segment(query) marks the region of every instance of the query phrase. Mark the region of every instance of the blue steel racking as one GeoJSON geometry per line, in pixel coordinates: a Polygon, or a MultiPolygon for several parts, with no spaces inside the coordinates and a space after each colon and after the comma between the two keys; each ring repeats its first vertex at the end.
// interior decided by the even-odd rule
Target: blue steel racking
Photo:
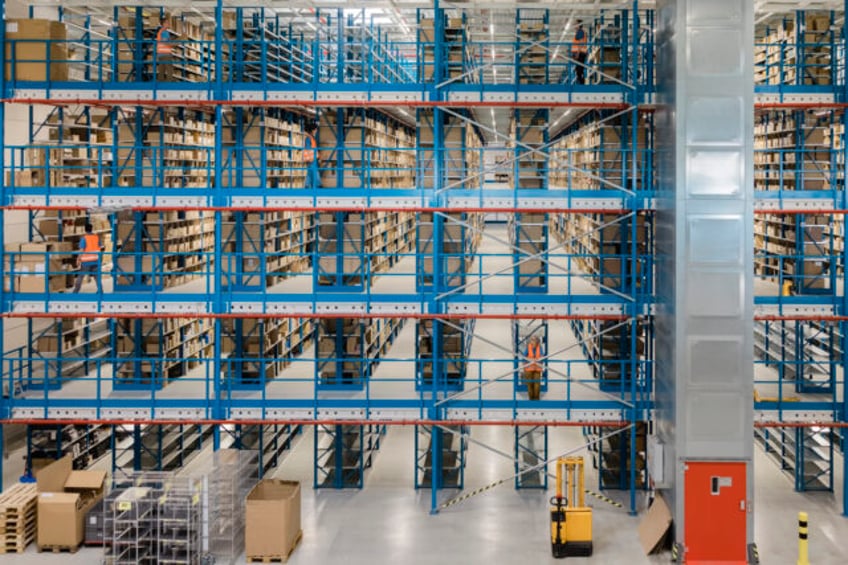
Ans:
{"type": "MultiPolygon", "coordinates": [[[[70,99],[84,106],[123,107],[127,126],[112,117],[116,153],[122,126],[134,137],[133,150],[150,156],[151,163],[113,164],[113,180],[127,170],[128,186],[103,181],[84,187],[43,182],[27,187],[13,175],[1,179],[2,217],[13,210],[126,210],[135,215],[193,209],[213,215],[215,242],[224,242],[222,214],[282,211],[334,214],[405,210],[432,218],[432,286],[419,285],[414,292],[373,293],[371,287],[313,289],[303,292],[255,293],[222,284],[220,275],[226,252],[219,245],[203,253],[210,265],[203,290],[163,289],[151,284],[80,296],[46,292],[20,292],[11,287],[0,290],[5,318],[111,318],[198,318],[211,320],[213,355],[195,359],[204,369],[199,394],[173,388],[147,387],[143,398],[101,390],[115,356],[92,361],[96,370],[73,382],[96,387],[85,396],[59,394],[67,387],[31,386],[22,376],[36,355],[31,342],[18,357],[5,355],[3,413],[4,422],[40,423],[77,417],[110,424],[131,419],[138,435],[142,425],[209,425],[217,448],[222,427],[232,425],[313,425],[326,428],[334,443],[345,440],[345,426],[381,426],[375,421],[415,423],[421,431],[434,426],[432,441],[417,443],[418,468],[445,469],[443,424],[464,444],[467,429],[486,422],[516,425],[516,454],[523,448],[521,430],[562,423],[604,428],[650,419],[650,346],[641,362],[637,343],[641,324],[649,328],[653,304],[651,266],[637,246],[637,214],[651,218],[651,171],[622,177],[622,186],[581,191],[570,186],[497,192],[463,184],[469,173],[452,180],[446,143],[448,117],[475,122],[471,107],[548,112],[547,121],[559,110],[596,109],[621,112],[625,123],[620,160],[623,170],[641,170],[636,124],[653,96],[652,13],[633,9],[604,13],[603,22],[617,22],[620,33],[600,36],[603,50],[616,40],[621,47],[619,61],[603,61],[603,72],[613,78],[589,85],[555,84],[550,78],[571,66],[552,57],[546,63],[547,83],[488,81],[485,40],[473,51],[465,45],[465,15],[448,14],[437,3],[420,15],[433,21],[431,38],[424,26],[415,45],[394,41],[361,15],[329,10],[317,10],[312,25],[324,31],[316,35],[240,7],[226,12],[237,24],[214,26],[213,37],[192,41],[214,57],[202,60],[200,80],[157,82],[145,76],[160,62],[146,60],[152,45],[138,7],[132,36],[123,30],[107,40],[89,33],[73,40],[87,45],[84,80],[32,80],[12,74],[1,80],[0,122],[9,103],[63,105],[70,99]],[[447,379],[432,378],[412,394],[371,395],[369,384],[363,397],[339,398],[297,388],[316,379],[291,379],[291,395],[273,396],[265,386],[251,395],[237,395],[220,377],[228,363],[221,346],[225,318],[410,319],[433,324],[432,373],[439,376],[453,360],[444,356],[442,331],[449,320],[505,319],[565,324],[564,320],[627,321],[622,374],[638,375],[601,400],[585,400],[571,394],[571,363],[549,363],[548,386],[568,384],[564,397],[531,403],[514,393],[505,399],[476,394],[456,396],[447,379]],[[306,108],[415,109],[419,123],[431,115],[433,184],[375,190],[369,186],[312,190],[244,186],[244,165],[231,165],[225,156],[248,149],[238,135],[225,140],[226,120],[244,123],[245,108],[272,108],[277,106],[306,108]],[[464,225],[470,215],[496,211],[513,214],[550,214],[555,220],[577,214],[605,214],[623,218],[621,249],[608,256],[628,263],[619,291],[596,294],[517,293],[505,296],[461,289],[446,268],[453,252],[442,247],[450,228],[464,225]],[[214,124],[205,186],[167,186],[155,180],[157,154],[168,146],[144,146],[145,117],[179,105],[214,124]],[[281,36],[300,54],[291,64],[277,68],[281,36]],[[385,55],[385,66],[349,59],[354,53],[385,55]],[[413,48],[419,55],[417,69],[401,59],[413,48]],[[522,420],[530,412],[545,415],[536,422],[522,420]],[[235,180],[225,185],[226,173],[236,171],[235,180]]],[[[757,320],[774,324],[832,324],[839,347],[831,347],[828,366],[844,368],[846,295],[835,290],[845,277],[834,268],[832,293],[757,296],[757,320]]],[[[777,384],[777,398],[760,398],[755,405],[763,427],[842,427],[848,414],[835,386],[826,398],[806,396],[793,403],[784,397],[781,380],[761,379],[758,384],[777,384]]],[[[757,86],[761,109],[794,109],[806,106],[835,111],[848,97],[844,69],[836,68],[830,85],[804,85],[803,70],[789,83],[757,86]]],[[[796,213],[845,215],[844,177],[822,191],[780,189],[758,194],[758,212],[795,217],[796,213]]],[[[637,429],[629,431],[630,509],[635,510],[637,429]]],[[[527,62],[517,48],[490,41],[491,52],[508,50],[518,73],[527,62]]],[[[23,147],[5,147],[13,156],[7,171],[24,171],[23,147]]],[[[436,511],[444,474],[431,474],[432,506],[436,511]]],[[[13,273],[22,255],[4,249],[7,276],[13,273]]],[[[532,147],[517,141],[516,148],[538,157],[548,146],[532,147]]],[[[547,40],[545,51],[569,50],[568,42],[547,40]]],[[[845,267],[844,247],[829,254],[835,264],[845,267]]],[[[465,346],[460,362],[482,368],[484,361],[471,359],[465,346]]],[[[795,356],[768,361],[785,368],[795,364],[795,356]]],[[[163,467],[163,449],[148,446],[158,464],[163,467]]],[[[214,19],[224,23],[225,5],[218,1],[214,19]]],[[[130,272],[163,275],[162,270],[142,267],[130,272]]],[[[482,374],[476,382],[466,375],[464,385],[485,386],[482,374]]],[[[60,57],[44,65],[76,64],[60,57]]],[[[473,255],[473,248],[463,248],[458,255],[473,255]]],[[[844,157],[845,143],[832,154],[844,157]]],[[[536,459],[548,457],[535,446],[536,459]]]]}

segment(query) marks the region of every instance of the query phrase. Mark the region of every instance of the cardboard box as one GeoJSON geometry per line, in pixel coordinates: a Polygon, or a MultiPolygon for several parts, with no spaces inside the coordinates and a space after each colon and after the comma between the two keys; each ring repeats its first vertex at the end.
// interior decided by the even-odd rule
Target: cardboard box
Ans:
{"type": "Polygon", "coordinates": [[[86,515],[104,496],[106,471],[73,471],[72,466],[73,456],[67,455],[39,471],[36,476],[39,495],[37,514],[37,544],[39,548],[59,546],[64,547],[77,547],[84,540],[84,524],[86,515]]]}
{"type": "Polygon", "coordinates": [[[288,556],[301,534],[301,491],[299,482],[274,479],[261,480],[251,491],[246,500],[245,553],[248,558],[260,556],[288,556]]]}
{"type": "MultiPolygon", "coordinates": [[[[5,56],[7,61],[16,59],[14,79],[28,81],[68,81],[68,59],[67,44],[62,42],[67,38],[65,25],[61,22],[39,19],[12,19],[6,21],[6,35],[5,56]],[[50,68],[48,77],[47,61],[50,61],[50,68]]],[[[12,75],[11,62],[5,64],[5,80],[10,80],[12,75]]]]}

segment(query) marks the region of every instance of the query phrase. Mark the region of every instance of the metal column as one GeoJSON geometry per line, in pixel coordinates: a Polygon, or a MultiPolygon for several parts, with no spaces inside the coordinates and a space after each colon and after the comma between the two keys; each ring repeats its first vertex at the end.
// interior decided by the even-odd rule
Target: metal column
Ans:
{"type": "Polygon", "coordinates": [[[657,285],[656,426],[664,463],[660,486],[673,511],[676,538],[684,561],[744,560],[753,536],[753,462],[753,73],[753,5],[745,0],[661,0],[658,4],[658,71],[657,155],[659,182],[657,225],[657,285]],[[721,543],[709,543],[710,532],[701,515],[721,529],[721,543]],[[731,496],[735,505],[721,505],[731,496]]]}

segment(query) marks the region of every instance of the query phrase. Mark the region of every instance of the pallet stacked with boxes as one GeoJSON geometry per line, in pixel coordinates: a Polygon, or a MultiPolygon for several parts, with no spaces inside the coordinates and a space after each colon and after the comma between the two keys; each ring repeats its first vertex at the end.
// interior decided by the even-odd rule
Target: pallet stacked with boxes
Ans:
{"type": "Polygon", "coordinates": [[[167,318],[159,320],[146,319],[120,319],[115,322],[115,338],[116,342],[114,388],[141,389],[162,388],[174,380],[188,375],[193,369],[210,363],[214,347],[213,321],[205,318],[167,318]]]}
{"type": "Polygon", "coordinates": [[[755,60],[755,83],[773,85],[828,85],[833,83],[833,73],[832,64],[834,35],[831,29],[831,15],[806,12],[799,21],[790,17],[784,18],[773,24],[759,26],[756,33],[755,60]]]}

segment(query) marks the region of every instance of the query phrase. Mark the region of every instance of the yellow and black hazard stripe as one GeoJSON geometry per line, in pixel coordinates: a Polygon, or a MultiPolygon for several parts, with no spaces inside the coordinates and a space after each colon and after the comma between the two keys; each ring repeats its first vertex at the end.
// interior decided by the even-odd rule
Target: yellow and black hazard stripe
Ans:
{"type": "Polygon", "coordinates": [[[585,493],[595,498],[613,506],[617,508],[624,508],[623,504],[620,503],[602,494],[588,489],[584,489],[585,493]]]}
{"type": "Polygon", "coordinates": [[[679,558],[679,547],[677,543],[672,544],[671,553],[671,558],[672,562],[678,562],[679,558]]]}
{"type": "Polygon", "coordinates": [[[510,477],[484,486],[459,496],[452,499],[440,506],[439,509],[445,509],[453,505],[463,502],[468,499],[483,493],[509,481],[510,481],[515,477],[510,477]]]}

